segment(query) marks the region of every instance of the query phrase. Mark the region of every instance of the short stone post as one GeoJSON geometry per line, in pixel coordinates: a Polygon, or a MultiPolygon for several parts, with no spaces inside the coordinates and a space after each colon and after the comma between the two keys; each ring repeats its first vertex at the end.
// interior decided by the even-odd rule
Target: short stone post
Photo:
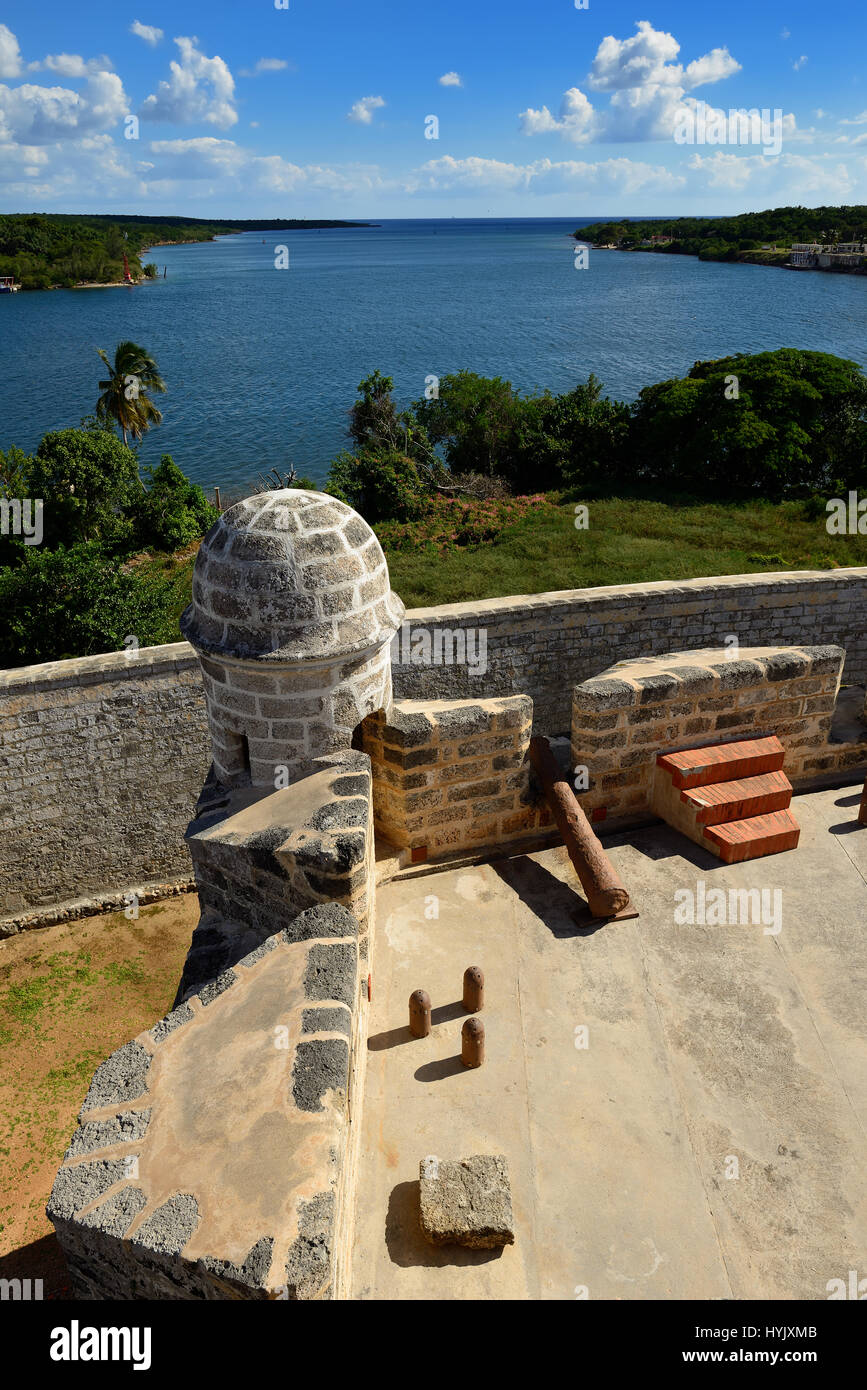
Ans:
{"type": "Polygon", "coordinates": [[[431,1031],[431,1003],[430,998],[426,991],[419,989],[411,994],[409,1001],[409,1027],[412,1035],[419,1038],[428,1036],[431,1031]]]}
{"type": "Polygon", "coordinates": [[[462,1041],[461,1058],[463,1065],[469,1068],[479,1068],[485,1060],[485,1031],[483,1022],[478,1017],[472,1017],[463,1024],[461,1036],[462,1041]]]}
{"type": "Polygon", "coordinates": [[[462,997],[463,1007],[469,1012],[474,1013],[480,1011],[484,1008],[484,976],[482,970],[476,966],[470,966],[465,970],[463,978],[463,993],[462,997]]]}

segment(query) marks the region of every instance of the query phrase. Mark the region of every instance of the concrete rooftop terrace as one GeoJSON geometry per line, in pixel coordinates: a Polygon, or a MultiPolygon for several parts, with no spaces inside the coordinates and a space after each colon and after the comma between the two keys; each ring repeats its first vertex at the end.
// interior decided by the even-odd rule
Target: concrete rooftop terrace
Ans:
{"type": "Polygon", "coordinates": [[[827,1281],[867,1267],[867,1188],[864,1131],[867,1114],[867,1043],[863,941],[867,918],[867,828],[857,826],[859,791],[852,786],[797,796],[791,808],[803,831],[798,850],[729,867],[661,823],[604,841],[641,917],[596,928],[576,928],[577,883],[563,847],[478,866],[400,877],[378,889],[371,1007],[350,1296],[359,1299],[827,1299],[827,1281]],[[501,1252],[430,1247],[418,1228],[418,1162],[428,1154],[448,1159],[502,1151],[509,1160],[517,1242],[501,1252]],[[737,889],[768,890],[766,923],[677,924],[675,892],[699,893],[737,889]],[[470,1072],[460,1064],[461,979],[470,963],[485,970],[487,1061],[470,1072]],[[433,1032],[426,1040],[409,1038],[407,1000],[415,988],[426,988],[433,1002],[433,1032]]]}

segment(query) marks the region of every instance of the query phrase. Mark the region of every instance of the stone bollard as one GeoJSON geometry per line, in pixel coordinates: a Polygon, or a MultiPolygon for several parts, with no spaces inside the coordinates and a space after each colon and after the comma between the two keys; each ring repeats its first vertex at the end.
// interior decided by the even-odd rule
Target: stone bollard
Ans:
{"type": "Polygon", "coordinates": [[[461,1052],[462,1063],[469,1068],[477,1068],[483,1064],[485,1057],[485,1031],[483,1022],[476,1017],[472,1017],[463,1024],[461,1036],[462,1041],[461,1052]]]}
{"type": "Polygon", "coordinates": [[[476,966],[471,966],[465,970],[463,978],[463,1007],[469,1012],[478,1012],[484,1008],[484,976],[482,970],[476,966]]]}
{"type": "Polygon", "coordinates": [[[431,1003],[430,998],[426,991],[418,988],[409,998],[409,1027],[412,1035],[419,1038],[428,1036],[431,1031],[431,1003]]]}

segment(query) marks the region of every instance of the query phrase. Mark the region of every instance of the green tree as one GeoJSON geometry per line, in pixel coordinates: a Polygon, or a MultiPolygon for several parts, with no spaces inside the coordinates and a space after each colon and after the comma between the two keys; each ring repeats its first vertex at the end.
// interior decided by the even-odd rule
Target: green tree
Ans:
{"type": "Polygon", "coordinates": [[[101,394],[96,404],[96,414],[99,419],[113,422],[120,426],[124,445],[129,434],[138,441],[152,425],[161,423],[162,414],[150,399],[148,392],[164,393],[166,388],[153,358],[140,346],[128,340],[117,344],[113,364],[102,349],[96,349],[109,372],[108,379],[99,382],[101,394]]]}
{"type": "Polygon", "coordinates": [[[84,428],[50,432],[44,436],[27,468],[28,497],[44,499],[45,544],[49,546],[99,539],[106,544],[119,545],[130,539],[132,528],[129,510],[140,489],[136,454],[110,431],[102,428],[84,428]]]}
{"type": "Polygon", "coordinates": [[[867,483],[867,378],[856,363],[825,353],[783,349],[754,355],[744,354],[696,364],[685,378],[666,381],[643,389],[634,407],[629,443],[637,480],[675,486],[682,491],[726,497],[759,496],[774,500],[867,483]]]}
{"type": "Polygon", "coordinates": [[[365,450],[356,455],[344,450],[330,465],[327,487],[328,493],[352,506],[370,523],[390,519],[406,521],[417,517],[430,490],[421,476],[414,460],[396,450],[385,450],[378,453],[365,450]]]}
{"type": "Polygon", "coordinates": [[[201,488],[189,481],[170,455],[164,455],[156,468],[146,470],[148,484],[144,492],[135,499],[136,541],[143,547],[153,547],[168,551],[178,550],[200,537],[218,520],[219,513],[207,500],[201,488]]]}
{"type": "Polygon", "coordinates": [[[163,639],[165,600],[159,591],[105,556],[96,541],[51,550],[27,547],[19,565],[0,570],[0,667],[11,667],[123,649],[127,636],[135,636],[143,646],[163,639]]]}
{"type": "Polygon", "coordinates": [[[511,383],[500,378],[486,378],[465,369],[440,379],[437,399],[421,399],[414,404],[413,412],[433,444],[443,444],[447,462],[453,471],[509,474],[513,470],[516,427],[521,413],[521,403],[511,383]]]}

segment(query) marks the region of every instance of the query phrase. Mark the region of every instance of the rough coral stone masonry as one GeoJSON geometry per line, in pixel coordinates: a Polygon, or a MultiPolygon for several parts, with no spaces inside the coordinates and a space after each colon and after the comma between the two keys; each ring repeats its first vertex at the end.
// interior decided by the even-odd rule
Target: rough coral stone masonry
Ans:
{"type": "Polygon", "coordinates": [[[580,800],[587,813],[605,806],[607,816],[620,817],[648,813],[657,753],[771,734],[778,736],[786,751],[784,769],[794,783],[807,781],[831,769],[845,773],[867,761],[867,728],[862,729],[862,741],[834,742],[830,736],[845,654],[840,646],[740,648],[735,660],[724,649],[683,651],[657,657],[621,662],[573,689],[572,765],[587,767],[591,784],[580,800]]]}
{"type": "Polygon", "coordinates": [[[116,1052],[98,1068],[82,1107],[79,1124],[57,1176],[48,1207],[79,1296],[98,1299],[309,1299],[331,1297],[338,1255],[337,1234],[346,1202],[345,1171],[351,1038],[357,1001],[356,923],[343,907],[314,908],[296,920],[294,931],[279,932],[180,1005],[174,1012],[116,1052]]]}
{"type": "Polygon", "coordinates": [[[504,699],[464,701],[394,701],[389,715],[372,715],[363,725],[363,745],[372,762],[375,828],[393,844],[412,849],[427,848],[427,858],[433,860],[458,851],[505,845],[525,837],[537,838],[551,829],[553,822],[546,803],[533,791],[527,754],[533,715],[532,700],[521,695],[504,699]]]}
{"type": "MultiPolygon", "coordinates": [[[[133,661],[118,653],[0,673],[0,821],[6,853],[0,865],[0,934],[17,930],[72,900],[104,898],[133,886],[190,877],[190,862],[182,837],[201,789],[211,753],[204,697],[193,651],[187,643],[139,651],[133,661]]],[[[606,587],[414,609],[405,616],[411,630],[444,631],[485,628],[487,666],[484,673],[462,664],[392,665],[394,692],[400,701],[475,701],[529,695],[534,705],[534,730],[549,737],[570,730],[572,688],[622,660],[722,645],[735,633],[743,646],[836,644],[846,649],[845,682],[867,684],[867,567],[838,570],[738,576],[606,587]]],[[[285,688],[259,652],[248,673],[257,689],[229,691],[229,661],[210,677],[223,689],[227,723],[217,722],[232,757],[243,762],[243,746],[227,715],[245,715],[261,729],[274,715],[257,702],[285,688]],[[250,696],[245,712],[227,707],[250,696]]],[[[324,696],[319,686],[305,689],[315,708],[293,719],[285,734],[306,744],[324,696]]],[[[384,675],[371,667],[372,699],[387,710],[384,675]]],[[[348,729],[360,710],[353,694],[334,727],[348,729]]],[[[826,748],[815,755],[829,773],[837,764],[838,752],[826,748]]],[[[348,684],[364,676],[354,658],[342,664],[348,684]]],[[[324,593],[331,579],[320,575],[322,608],[338,600],[324,593]]],[[[333,526],[349,542],[349,521],[333,526]]],[[[368,539],[361,550],[377,555],[368,539]]]]}
{"type": "Polygon", "coordinates": [[[366,715],[389,706],[391,698],[390,644],[403,616],[403,603],[391,592],[385,559],[377,538],[360,516],[345,504],[316,493],[287,489],[252,497],[227,510],[205,538],[196,559],[192,603],[181,619],[182,631],[200,654],[216,778],[225,784],[275,785],[275,769],[283,765],[293,772],[305,760],[350,746],[355,728],[366,715]]]}

